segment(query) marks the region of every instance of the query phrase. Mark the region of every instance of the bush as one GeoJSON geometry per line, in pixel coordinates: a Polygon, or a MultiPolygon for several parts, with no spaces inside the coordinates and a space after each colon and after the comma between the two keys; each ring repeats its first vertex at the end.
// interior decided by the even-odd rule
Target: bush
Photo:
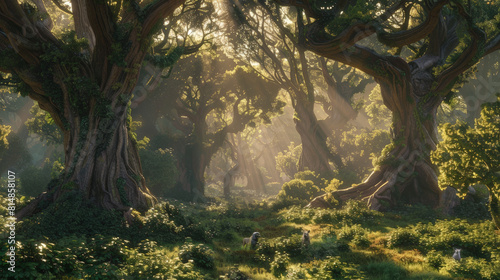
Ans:
{"type": "Polygon", "coordinates": [[[270,206],[271,210],[276,211],[292,206],[305,206],[310,201],[301,199],[288,197],[282,197],[272,202],[270,206]]]}
{"type": "Polygon", "coordinates": [[[297,234],[295,234],[288,238],[284,237],[277,238],[277,239],[274,245],[276,251],[278,252],[287,253],[288,256],[293,257],[299,257],[302,253],[302,246],[301,235],[297,234]]]}
{"type": "Polygon", "coordinates": [[[307,180],[293,179],[283,185],[281,190],[278,195],[278,199],[283,199],[288,198],[304,200],[309,200],[316,196],[320,191],[318,187],[314,185],[313,181],[307,180]]]}
{"type": "Polygon", "coordinates": [[[316,259],[323,259],[326,257],[331,256],[338,255],[338,244],[337,240],[334,236],[326,235],[322,237],[321,242],[316,242],[312,243],[308,249],[311,256],[316,259]]]}
{"type": "Polygon", "coordinates": [[[145,214],[144,221],[144,225],[138,234],[143,234],[147,237],[163,243],[174,243],[179,241],[182,236],[184,229],[182,226],[177,226],[169,214],[166,210],[164,206],[160,205],[151,209],[145,214]]]}
{"type": "Polygon", "coordinates": [[[388,247],[393,248],[413,248],[419,245],[420,243],[420,239],[418,235],[412,230],[405,228],[400,228],[391,232],[391,233],[388,240],[388,247]]]}
{"type": "Polygon", "coordinates": [[[220,276],[220,279],[223,280],[248,280],[252,279],[238,269],[237,267],[232,267],[229,272],[222,276],[220,276]]]}
{"type": "Polygon", "coordinates": [[[189,280],[210,279],[196,268],[193,264],[193,262],[188,262],[184,263],[178,258],[172,258],[165,254],[164,250],[156,250],[146,254],[140,253],[134,250],[131,250],[125,266],[120,269],[120,279],[178,279],[189,280]]]}
{"type": "Polygon", "coordinates": [[[442,269],[450,274],[455,278],[468,279],[480,279],[491,280],[500,279],[500,264],[496,263],[492,263],[482,259],[467,258],[463,258],[459,263],[453,260],[448,261],[442,269]]]}
{"type": "Polygon", "coordinates": [[[440,253],[439,253],[434,250],[433,250],[429,252],[428,252],[426,257],[425,259],[427,264],[432,267],[438,270],[441,268],[444,262],[444,256],[440,253]]]}
{"type": "Polygon", "coordinates": [[[309,180],[313,182],[314,185],[317,186],[320,190],[324,190],[328,185],[330,181],[333,177],[333,172],[326,172],[320,173],[318,174],[312,171],[308,170],[304,171],[302,171],[297,173],[294,175],[294,179],[297,179],[305,181],[309,180]]]}
{"type": "Polygon", "coordinates": [[[19,223],[19,231],[27,238],[38,238],[44,236],[51,238],[60,238],[66,236],[82,234],[92,236],[97,234],[110,235],[119,235],[126,231],[123,221],[123,215],[117,211],[110,211],[104,210],[85,200],[82,194],[77,191],[69,191],[61,196],[56,203],[52,203],[40,213],[24,220],[19,223]]]}
{"type": "Polygon", "coordinates": [[[285,274],[289,263],[290,259],[287,253],[285,253],[277,252],[274,258],[273,262],[271,262],[271,271],[275,277],[280,277],[280,276],[285,274]]]}
{"type": "Polygon", "coordinates": [[[340,239],[349,242],[356,238],[358,238],[366,235],[366,230],[363,228],[358,224],[355,225],[342,227],[337,236],[340,239]]]}
{"type": "Polygon", "coordinates": [[[213,255],[214,253],[210,248],[205,245],[201,244],[195,245],[189,242],[185,243],[187,244],[182,245],[178,254],[179,258],[183,263],[187,263],[189,260],[193,260],[195,266],[202,268],[212,270],[215,266],[214,259],[213,255]]]}
{"type": "Polygon", "coordinates": [[[345,264],[341,262],[339,257],[330,257],[330,256],[326,258],[326,259],[321,265],[319,276],[320,279],[338,279],[343,276],[345,264]]]}

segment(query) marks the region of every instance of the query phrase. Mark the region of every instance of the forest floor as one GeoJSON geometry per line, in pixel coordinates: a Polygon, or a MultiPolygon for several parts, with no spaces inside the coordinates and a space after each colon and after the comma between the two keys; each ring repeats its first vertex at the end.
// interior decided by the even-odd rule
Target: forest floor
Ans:
{"type": "MultiPolygon", "coordinates": [[[[16,255],[15,272],[2,272],[0,279],[392,279],[500,279],[500,237],[482,206],[471,204],[457,212],[462,214],[454,217],[444,216],[437,211],[421,206],[404,206],[390,212],[381,213],[369,210],[362,203],[350,201],[343,208],[335,210],[308,209],[300,206],[293,206],[281,209],[266,201],[250,203],[220,201],[212,204],[194,204],[175,201],[164,201],[152,209],[131,225],[125,225],[119,215],[99,211],[73,197],[69,197],[67,202],[47,208],[42,214],[16,224],[16,255]],[[260,232],[259,245],[254,249],[243,247],[242,240],[254,232],[260,232]],[[310,231],[311,245],[303,246],[301,240],[303,230],[310,231]],[[461,249],[461,261],[451,258],[456,248],[461,249]]],[[[5,227],[1,231],[2,271],[7,271],[9,265],[7,258],[9,229],[5,227]]],[[[0,209],[2,224],[7,222],[7,209],[0,209]]]]}

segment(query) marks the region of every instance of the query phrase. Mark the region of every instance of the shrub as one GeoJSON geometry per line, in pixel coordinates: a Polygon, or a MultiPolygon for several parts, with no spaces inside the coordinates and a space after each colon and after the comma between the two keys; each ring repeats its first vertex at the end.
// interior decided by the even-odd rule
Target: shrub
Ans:
{"type": "Polygon", "coordinates": [[[97,234],[110,235],[119,235],[126,231],[123,221],[123,215],[117,211],[110,211],[104,210],[85,200],[79,191],[69,191],[60,197],[56,203],[52,203],[40,213],[24,220],[19,223],[19,231],[27,238],[38,238],[44,236],[51,238],[59,238],[76,234],[84,234],[88,236],[92,236],[97,234]]]}
{"type": "Polygon", "coordinates": [[[339,279],[343,275],[345,264],[341,262],[339,257],[330,257],[330,256],[326,258],[326,259],[321,265],[320,271],[318,275],[320,279],[339,279]]]}
{"type": "Polygon", "coordinates": [[[290,198],[294,199],[309,200],[316,196],[320,191],[318,187],[314,185],[313,181],[307,180],[293,179],[283,185],[281,190],[278,195],[278,199],[290,198]]]}
{"type": "Polygon", "coordinates": [[[211,279],[204,275],[193,265],[193,262],[188,262],[184,263],[178,258],[172,258],[166,255],[163,250],[156,250],[145,254],[132,250],[130,253],[126,263],[123,268],[120,269],[120,279],[179,279],[188,280],[211,279]]]}
{"type": "Polygon", "coordinates": [[[361,236],[365,236],[366,232],[367,231],[358,224],[355,225],[342,227],[337,236],[338,238],[343,240],[349,242],[356,238],[361,236]]]}
{"type": "Polygon", "coordinates": [[[210,248],[205,245],[201,244],[195,245],[189,242],[183,245],[182,245],[178,254],[180,259],[183,263],[187,263],[189,260],[193,260],[194,264],[198,267],[211,270],[215,268],[214,258],[213,256],[214,252],[210,248]]]}
{"type": "Polygon", "coordinates": [[[489,280],[500,279],[500,264],[496,263],[492,263],[482,259],[467,258],[463,258],[459,263],[453,260],[448,261],[442,269],[450,274],[455,278],[468,279],[482,279],[489,280]]]}
{"type": "Polygon", "coordinates": [[[425,260],[428,265],[434,268],[439,270],[443,264],[444,262],[444,256],[440,253],[439,253],[434,250],[433,250],[429,252],[428,252],[426,257],[425,260]]]}
{"type": "Polygon", "coordinates": [[[184,228],[182,226],[178,227],[175,222],[170,219],[169,214],[165,212],[164,207],[162,210],[162,206],[158,206],[149,210],[146,214],[144,218],[144,225],[139,234],[145,233],[145,237],[161,242],[166,243],[174,243],[178,241],[182,236],[184,228]]]}
{"type": "Polygon", "coordinates": [[[272,202],[272,203],[270,207],[272,211],[278,211],[285,208],[292,206],[305,206],[308,202],[308,200],[299,199],[297,198],[286,197],[282,197],[272,202]]]}
{"type": "Polygon", "coordinates": [[[252,279],[238,269],[237,267],[232,267],[229,272],[222,276],[220,276],[220,279],[223,280],[248,280],[252,279]]]}
{"type": "Polygon", "coordinates": [[[280,276],[285,274],[289,263],[290,259],[287,253],[285,253],[277,252],[274,258],[273,262],[271,262],[271,271],[275,277],[280,277],[280,276]]]}
{"type": "Polygon", "coordinates": [[[302,171],[297,173],[294,175],[294,179],[304,180],[305,181],[309,180],[313,182],[313,184],[319,188],[320,190],[324,190],[328,185],[333,176],[333,172],[325,172],[317,174],[313,171],[307,170],[306,171],[302,171]]]}
{"type": "Polygon", "coordinates": [[[293,257],[299,257],[302,253],[302,246],[301,235],[297,234],[295,234],[290,237],[281,237],[277,238],[275,243],[274,245],[277,252],[287,253],[288,256],[293,257]]]}
{"type": "Polygon", "coordinates": [[[388,247],[393,248],[413,248],[419,245],[420,243],[420,239],[418,235],[412,230],[405,228],[400,228],[391,232],[388,241],[388,247]]]}
{"type": "Polygon", "coordinates": [[[316,259],[322,259],[328,256],[333,256],[338,254],[338,245],[337,240],[335,236],[326,235],[322,237],[321,242],[315,242],[311,244],[309,248],[309,252],[312,257],[316,259]]]}

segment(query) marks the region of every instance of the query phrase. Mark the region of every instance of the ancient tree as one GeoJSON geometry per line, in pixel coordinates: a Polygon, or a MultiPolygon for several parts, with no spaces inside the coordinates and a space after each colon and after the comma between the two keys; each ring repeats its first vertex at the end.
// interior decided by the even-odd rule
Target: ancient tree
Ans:
{"type": "Polygon", "coordinates": [[[196,201],[204,198],[205,180],[205,171],[213,156],[224,144],[229,133],[237,133],[243,131],[247,125],[255,125],[259,121],[270,122],[271,116],[279,112],[284,104],[278,97],[279,86],[272,82],[265,79],[256,72],[238,65],[221,52],[212,53],[206,52],[181,59],[175,67],[169,79],[165,80],[165,87],[170,89],[165,95],[161,105],[166,113],[164,117],[166,124],[165,132],[168,137],[167,145],[173,148],[179,173],[178,186],[190,199],[196,201]]]}
{"type": "Polygon", "coordinates": [[[151,206],[156,201],[145,185],[135,142],[129,133],[128,104],[137,81],[138,74],[154,35],[165,18],[174,12],[185,0],[159,0],[143,5],[136,1],[101,1],[93,0],[71,1],[71,11],[75,30],[60,35],[51,31],[52,23],[50,16],[44,12],[42,1],[35,1],[37,7],[14,0],[7,0],[0,3],[0,70],[11,75],[18,83],[18,89],[22,94],[35,100],[41,109],[47,111],[64,135],[65,169],[59,181],[55,186],[17,214],[21,217],[32,213],[37,210],[40,201],[53,202],[68,190],[77,190],[87,199],[106,209],[127,210],[131,207],[143,210],[151,206]]]}
{"type": "Polygon", "coordinates": [[[392,127],[392,143],[386,147],[375,171],[361,184],[334,193],[341,201],[358,198],[365,199],[371,209],[383,209],[400,202],[415,203],[438,206],[440,194],[435,167],[430,160],[430,153],[437,145],[436,112],[438,106],[454,92],[458,84],[466,78],[466,74],[480,59],[500,48],[500,37],[495,30],[487,26],[497,24],[494,17],[499,9],[481,1],[465,7],[460,1],[312,1],[277,0],[278,4],[297,7],[299,15],[297,21],[309,22],[304,28],[304,47],[317,54],[352,66],[372,76],[379,85],[384,103],[393,114],[392,127]],[[386,48],[391,52],[376,51],[363,45],[364,39],[375,38],[378,45],[386,48]],[[405,50],[414,54],[404,55],[405,50]]]}
{"type": "MultiPolygon", "coordinates": [[[[281,10],[279,6],[259,1],[229,1],[228,12],[232,17],[229,39],[236,52],[249,65],[253,66],[267,78],[272,80],[279,84],[289,95],[294,112],[294,118],[295,128],[301,139],[302,150],[299,162],[299,171],[308,170],[327,173],[332,171],[330,161],[339,169],[343,166],[342,159],[328,148],[327,141],[329,135],[314,112],[317,90],[315,79],[324,77],[329,87],[329,98],[345,100],[337,89],[341,82],[330,75],[326,61],[316,68],[322,67],[320,71],[313,72],[312,65],[319,65],[318,57],[307,52],[300,42],[302,38],[293,34],[303,29],[304,24],[301,20],[296,24],[289,24],[295,13],[293,9],[281,10]]],[[[343,103],[348,104],[341,118],[352,118],[354,114],[348,100],[343,103]]],[[[330,105],[339,103],[331,103],[327,98],[323,100],[330,105]]]]}

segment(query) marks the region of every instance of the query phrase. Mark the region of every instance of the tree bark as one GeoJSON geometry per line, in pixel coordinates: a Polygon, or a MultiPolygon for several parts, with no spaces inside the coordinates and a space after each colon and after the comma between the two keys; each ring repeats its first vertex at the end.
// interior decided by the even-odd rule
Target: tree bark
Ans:
{"type": "Polygon", "coordinates": [[[299,171],[309,170],[322,173],[323,172],[329,172],[332,170],[328,161],[332,160],[338,169],[343,166],[342,161],[339,156],[332,154],[329,150],[326,143],[327,136],[323,129],[319,124],[317,119],[314,113],[312,104],[303,104],[307,102],[297,102],[294,107],[295,109],[295,115],[294,117],[295,127],[300,136],[302,145],[302,152],[299,161],[299,171]]]}
{"type": "Polygon", "coordinates": [[[195,139],[184,146],[184,148],[179,150],[185,152],[182,154],[178,154],[178,163],[177,167],[179,172],[178,184],[181,188],[183,192],[189,195],[189,199],[195,202],[204,202],[204,196],[205,183],[204,174],[211,156],[207,158],[207,156],[202,149],[203,143],[201,139],[195,139]]]}
{"type": "Polygon", "coordinates": [[[378,167],[362,184],[346,189],[337,191],[333,194],[343,201],[350,199],[362,199],[366,201],[371,209],[382,210],[400,203],[415,204],[419,203],[433,207],[438,207],[441,192],[438,186],[436,168],[430,161],[430,151],[435,149],[437,142],[437,129],[436,112],[443,99],[440,95],[434,95],[430,93],[431,87],[435,77],[425,69],[417,68],[412,72],[407,69],[399,69],[392,67],[380,66],[392,76],[392,83],[377,80],[380,86],[384,103],[393,113],[392,138],[392,144],[378,167]]]}
{"type": "Polygon", "coordinates": [[[40,108],[48,112],[64,133],[65,168],[56,186],[41,195],[24,209],[16,213],[18,218],[26,217],[40,210],[40,201],[55,202],[66,192],[72,190],[78,191],[88,200],[105,209],[113,209],[126,212],[131,208],[145,210],[154,204],[155,199],[146,187],[135,142],[128,131],[127,106],[138,78],[140,67],[150,43],[149,36],[154,28],[168,15],[172,14],[185,0],[157,1],[142,11],[142,22],[133,9],[123,9],[120,22],[112,15],[110,7],[103,1],[78,1],[78,12],[73,14],[77,27],[76,33],[87,38],[90,44],[86,50],[76,41],[69,43],[58,39],[50,32],[50,26],[29,15],[29,11],[15,0],[5,0],[0,3],[0,51],[8,53],[17,63],[2,64],[1,71],[17,75],[23,82],[25,94],[39,103],[40,108]],[[130,26],[120,39],[115,38],[116,28],[122,24],[130,26]],[[118,51],[111,46],[124,43],[128,44],[118,51]]]}

